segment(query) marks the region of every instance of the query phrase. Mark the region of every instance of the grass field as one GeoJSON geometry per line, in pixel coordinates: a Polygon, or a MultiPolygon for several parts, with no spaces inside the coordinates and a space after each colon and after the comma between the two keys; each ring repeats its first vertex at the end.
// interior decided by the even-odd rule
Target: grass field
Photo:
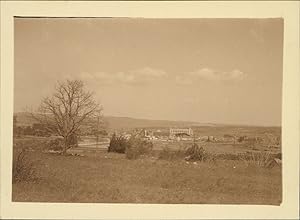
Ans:
{"type": "Polygon", "coordinates": [[[20,140],[15,141],[24,146],[31,147],[28,156],[31,161],[37,161],[36,168],[38,178],[32,181],[21,181],[13,184],[12,200],[20,202],[88,202],[111,203],[176,203],[184,204],[188,203],[207,204],[261,204],[280,205],[282,198],[281,167],[277,165],[272,168],[265,168],[257,166],[247,166],[243,161],[225,160],[219,160],[212,162],[206,162],[188,163],[183,160],[168,161],[164,160],[159,160],[155,157],[145,157],[135,160],[127,160],[124,154],[108,153],[104,151],[98,151],[94,153],[88,153],[81,157],[77,156],[64,156],[46,153],[42,152],[43,140],[20,140]]]}

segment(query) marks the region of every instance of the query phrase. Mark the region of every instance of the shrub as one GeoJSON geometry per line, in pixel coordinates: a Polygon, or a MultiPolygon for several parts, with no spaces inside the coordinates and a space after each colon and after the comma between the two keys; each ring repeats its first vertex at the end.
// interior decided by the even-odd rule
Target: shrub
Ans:
{"type": "Polygon", "coordinates": [[[46,147],[48,142],[46,139],[42,138],[31,138],[27,139],[20,139],[18,140],[14,139],[13,148],[14,150],[18,150],[19,151],[23,149],[29,151],[41,151],[45,150],[46,147]]]}
{"type": "Polygon", "coordinates": [[[61,138],[57,138],[55,139],[49,140],[46,144],[46,150],[59,151],[59,152],[63,151],[63,144],[64,146],[63,139],[61,138]]]}
{"type": "Polygon", "coordinates": [[[268,152],[257,152],[259,153],[254,152],[250,152],[240,155],[242,161],[243,160],[247,166],[257,166],[267,168],[271,168],[275,165],[274,160],[274,156],[273,156],[268,152]]]}
{"type": "Polygon", "coordinates": [[[22,150],[18,152],[14,152],[13,159],[12,181],[14,183],[25,181],[32,181],[37,179],[37,172],[36,168],[37,164],[37,161],[31,161],[28,156],[28,151],[27,151],[23,149],[24,150],[22,150]]]}
{"type": "Polygon", "coordinates": [[[153,146],[152,142],[147,141],[137,137],[131,137],[128,141],[127,143],[125,152],[127,160],[128,159],[136,159],[140,156],[149,154],[152,151],[153,147],[153,146]]]}
{"type": "Polygon", "coordinates": [[[152,151],[153,145],[151,142],[142,139],[137,136],[134,136],[128,139],[127,139],[123,136],[118,136],[114,133],[111,139],[110,144],[108,148],[108,152],[124,153],[126,154],[126,158],[131,159],[137,159],[139,156],[148,154],[152,151]]]}
{"type": "Polygon", "coordinates": [[[205,151],[203,147],[199,147],[195,142],[191,147],[187,148],[186,153],[185,151],[186,156],[185,160],[200,161],[206,161],[204,160],[208,159],[208,155],[205,151]]]}
{"type": "Polygon", "coordinates": [[[109,147],[108,148],[108,152],[125,153],[126,149],[128,145],[129,144],[127,139],[123,136],[118,136],[115,134],[113,134],[112,138],[111,138],[109,147]]]}

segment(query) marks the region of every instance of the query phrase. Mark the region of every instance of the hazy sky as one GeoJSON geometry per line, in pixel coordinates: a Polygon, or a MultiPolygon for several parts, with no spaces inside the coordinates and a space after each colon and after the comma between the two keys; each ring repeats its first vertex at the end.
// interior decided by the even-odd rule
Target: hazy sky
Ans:
{"type": "Polygon", "coordinates": [[[122,116],[153,119],[184,120],[203,122],[260,125],[281,125],[281,119],[283,23],[282,19],[133,19],[99,18],[63,19],[15,18],[15,111],[23,111],[25,107],[36,107],[42,98],[52,93],[53,88],[57,80],[72,79],[80,79],[84,81],[88,89],[94,91],[96,99],[103,104],[105,115],[122,116]]]}

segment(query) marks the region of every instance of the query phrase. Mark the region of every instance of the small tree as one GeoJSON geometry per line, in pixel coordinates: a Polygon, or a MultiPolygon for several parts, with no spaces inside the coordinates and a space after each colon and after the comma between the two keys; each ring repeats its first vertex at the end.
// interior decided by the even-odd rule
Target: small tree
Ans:
{"type": "Polygon", "coordinates": [[[83,82],[78,80],[67,80],[64,82],[58,82],[55,88],[55,92],[50,96],[43,99],[40,105],[38,114],[32,114],[34,118],[38,120],[40,123],[44,124],[47,130],[57,135],[62,136],[64,141],[63,148],[63,155],[70,148],[72,140],[79,130],[82,125],[86,122],[90,120],[94,120],[101,115],[102,109],[100,105],[95,101],[93,97],[93,93],[85,90],[83,82]]]}
{"type": "Polygon", "coordinates": [[[121,153],[125,153],[127,146],[128,148],[129,142],[124,136],[120,135],[118,136],[114,133],[111,138],[109,147],[108,148],[108,152],[114,152],[121,153]]]}

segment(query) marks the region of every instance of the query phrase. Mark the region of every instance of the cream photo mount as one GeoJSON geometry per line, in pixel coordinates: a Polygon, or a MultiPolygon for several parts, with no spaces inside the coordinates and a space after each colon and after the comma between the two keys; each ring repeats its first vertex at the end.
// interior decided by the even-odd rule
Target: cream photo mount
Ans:
{"type": "Polygon", "coordinates": [[[259,2],[255,1],[221,2],[196,1],[186,2],[182,1],[166,2],[161,1],[151,2],[124,1],[90,2],[68,2],[8,1],[1,3],[1,119],[1,152],[1,202],[0,217],[7,219],[13,218],[82,219],[195,219],[208,219],[212,218],[227,219],[295,219],[299,217],[299,111],[299,12],[299,2],[259,2]],[[12,185],[11,181],[12,157],[13,90],[14,86],[14,16],[23,17],[114,17],[157,18],[284,18],[283,80],[282,95],[282,116],[283,190],[283,201],[280,206],[250,205],[214,205],[192,204],[185,205],[165,204],[105,204],[83,203],[25,203],[11,201],[12,185]]]}

